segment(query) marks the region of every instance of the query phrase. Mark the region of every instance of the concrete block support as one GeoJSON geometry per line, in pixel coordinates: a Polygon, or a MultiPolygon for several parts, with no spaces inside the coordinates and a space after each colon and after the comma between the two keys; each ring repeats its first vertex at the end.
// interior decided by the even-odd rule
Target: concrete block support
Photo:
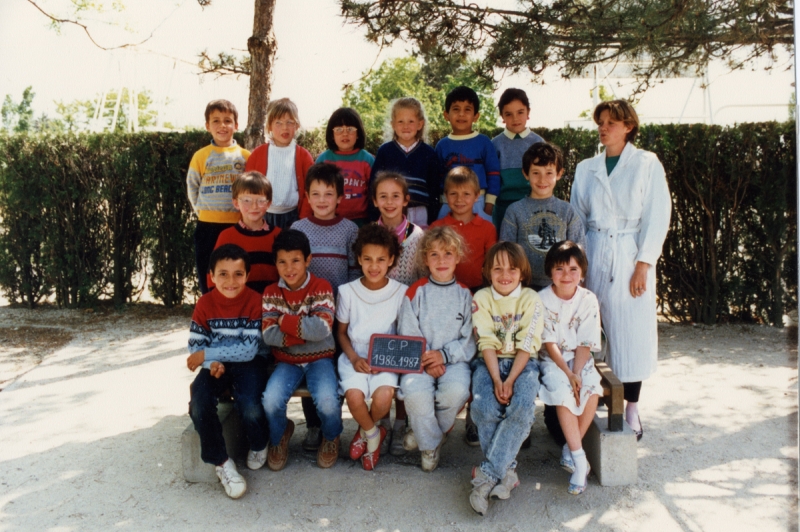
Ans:
{"type": "MultiPolygon", "coordinates": [[[[216,475],[214,465],[204,463],[201,458],[200,438],[191,422],[181,436],[182,452],[182,460],[184,476],[188,482],[202,482],[215,483],[219,481],[216,475]]],[[[248,449],[248,442],[243,430],[240,418],[232,402],[220,402],[217,409],[217,413],[223,428],[223,434],[228,455],[235,460],[246,457],[248,449]]]]}
{"type": "Polygon", "coordinates": [[[636,483],[638,474],[637,459],[637,443],[635,433],[627,424],[623,422],[623,430],[619,432],[612,432],[608,430],[607,411],[598,411],[583,440],[583,446],[592,469],[602,486],[616,486],[627,485],[636,483]]]}

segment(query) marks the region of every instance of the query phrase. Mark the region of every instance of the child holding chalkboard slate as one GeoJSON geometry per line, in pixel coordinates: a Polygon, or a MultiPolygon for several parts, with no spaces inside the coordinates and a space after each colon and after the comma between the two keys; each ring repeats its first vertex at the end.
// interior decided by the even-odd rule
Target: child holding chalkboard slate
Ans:
{"type": "Polygon", "coordinates": [[[362,278],[340,286],[336,314],[338,324],[336,328],[337,337],[344,356],[339,357],[340,390],[346,398],[349,410],[360,427],[350,445],[350,457],[354,460],[360,459],[364,470],[373,470],[378,461],[381,443],[386,437],[387,430],[376,423],[388,413],[398,380],[397,374],[388,372],[373,372],[367,360],[371,334],[395,334],[397,317],[407,286],[387,277],[389,270],[394,267],[400,252],[400,247],[395,234],[385,227],[377,224],[368,224],[360,228],[354,246],[354,251],[363,273],[362,278]],[[373,404],[368,408],[366,401],[371,398],[373,404]]]}
{"type": "Polygon", "coordinates": [[[474,296],[472,311],[479,352],[472,377],[472,417],[477,426],[481,447],[486,459],[477,467],[473,468],[470,503],[477,514],[486,515],[489,497],[507,499],[519,482],[516,472],[516,456],[529,433],[534,419],[535,398],[539,389],[539,363],[537,357],[541,344],[545,309],[538,294],[525,286],[530,282],[531,270],[524,251],[520,245],[510,242],[497,242],[487,253],[483,274],[492,285],[479,291],[474,296]]]}
{"type": "Polygon", "coordinates": [[[429,276],[414,283],[407,291],[398,318],[398,331],[400,335],[425,337],[427,348],[420,361],[425,371],[419,374],[406,374],[401,377],[400,391],[405,401],[411,429],[404,438],[404,447],[410,451],[418,448],[421,452],[422,470],[430,472],[438,466],[441,448],[448,432],[452,429],[457,415],[468,399],[471,374],[469,363],[475,354],[471,315],[472,295],[467,287],[456,281],[455,274],[456,265],[465,255],[466,244],[461,236],[451,227],[436,227],[428,230],[421,239],[417,253],[417,262],[421,269],[429,272],[429,276]]]}

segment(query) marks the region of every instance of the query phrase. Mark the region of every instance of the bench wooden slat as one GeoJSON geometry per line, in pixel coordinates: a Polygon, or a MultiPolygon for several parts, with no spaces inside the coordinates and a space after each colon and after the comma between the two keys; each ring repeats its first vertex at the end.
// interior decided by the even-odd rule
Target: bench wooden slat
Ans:
{"type": "Polygon", "coordinates": [[[614,432],[618,432],[623,430],[624,392],[623,384],[613,372],[606,362],[596,362],[596,368],[601,377],[601,383],[604,393],[602,400],[609,410],[608,423],[608,430],[614,432]]]}

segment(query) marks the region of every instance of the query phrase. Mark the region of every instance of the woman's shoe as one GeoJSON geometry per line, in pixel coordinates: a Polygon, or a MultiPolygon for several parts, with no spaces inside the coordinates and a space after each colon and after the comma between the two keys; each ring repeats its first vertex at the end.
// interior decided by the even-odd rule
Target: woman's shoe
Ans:
{"type": "Polygon", "coordinates": [[[643,436],[643,427],[641,423],[641,421],[638,415],[637,414],[637,418],[640,427],[639,430],[635,430],[634,432],[636,435],[637,442],[641,440],[643,436]]]}

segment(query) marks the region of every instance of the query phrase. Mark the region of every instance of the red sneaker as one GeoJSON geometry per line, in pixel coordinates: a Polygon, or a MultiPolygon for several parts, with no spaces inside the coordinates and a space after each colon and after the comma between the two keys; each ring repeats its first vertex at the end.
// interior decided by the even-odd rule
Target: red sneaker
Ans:
{"type": "MultiPolygon", "coordinates": [[[[361,461],[363,469],[369,471],[373,470],[379,461],[380,451],[380,447],[386,437],[387,433],[385,427],[379,425],[380,437],[379,445],[373,453],[368,452],[364,452],[361,458],[361,461]]],[[[366,440],[365,442],[365,449],[366,447],[366,440]]]]}
{"type": "Polygon", "coordinates": [[[350,458],[353,460],[357,460],[362,457],[365,452],[367,448],[367,442],[365,438],[361,435],[361,429],[359,428],[356,433],[350,445],[349,452],[350,458]]]}

